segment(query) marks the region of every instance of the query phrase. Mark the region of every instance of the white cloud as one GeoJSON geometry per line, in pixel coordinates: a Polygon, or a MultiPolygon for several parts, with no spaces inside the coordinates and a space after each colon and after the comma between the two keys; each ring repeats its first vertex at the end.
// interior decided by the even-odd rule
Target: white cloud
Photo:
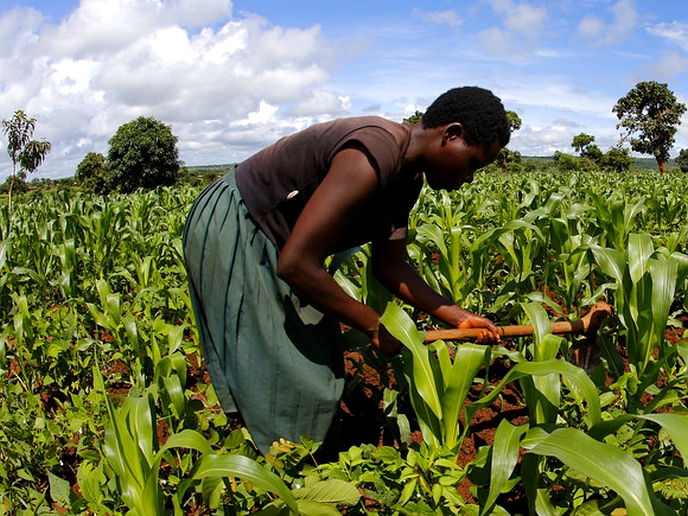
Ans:
{"type": "Polygon", "coordinates": [[[435,11],[423,11],[415,7],[412,12],[413,15],[428,23],[439,24],[445,24],[454,27],[458,26],[463,22],[458,16],[455,10],[435,11]]]}
{"type": "MultiPolygon", "coordinates": [[[[138,116],[152,116],[170,125],[179,137],[181,157],[189,164],[233,161],[237,155],[246,156],[246,152],[228,147],[231,141],[256,149],[308,122],[309,118],[345,114],[351,103],[323,87],[329,80],[328,68],[333,64],[332,49],[317,25],[304,29],[286,29],[270,25],[264,18],[250,15],[233,19],[230,0],[209,0],[201,3],[190,0],[82,0],[78,8],[56,26],[32,9],[13,9],[0,16],[0,118],[7,119],[18,108],[38,118],[37,135],[52,142],[52,153],[36,175],[70,176],[88,151],[107,153],[107,141],[121,125],[138,116]]],[[[8,160],[0,160],[0,178],[10,172],[8,160]]]]}
{"type": "Polygon", "coordinates": [[[539,7],[526,3],[517,3],[512,0],[488,0],[495,14],[503,19],[503,28],[497,27],[490,27],[480,33],[480,39],[485,49],[492,53],[510,55],[523,60],[531,49],[542,37],[546,33],[545,23],[548,15],[546,7],[539,7]]]}
{"type": "Polygon", "coordinates": [[[639,16],[635,8],[632,0],[621,0],[612,7],[613,19],[608,23],[598,16],[592,15],[586,16],[578,25],[579,34],[583,39],[587,40],[596,45],[609,45],[621,43],[637,25],[639,16]]]}
{"type": "Polygon", "coordinates": [[[676,44],[688,52],[688,24],[676,21],[672,21],[671,23],[661,23],[647,28],[647,32],[652,35],[664,38],[676,44]]]}

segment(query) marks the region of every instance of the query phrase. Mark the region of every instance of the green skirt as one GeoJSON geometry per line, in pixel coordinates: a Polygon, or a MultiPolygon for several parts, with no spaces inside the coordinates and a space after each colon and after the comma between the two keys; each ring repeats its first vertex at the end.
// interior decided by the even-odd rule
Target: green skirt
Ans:
{"type": "Polygon", "coordinates": [[[272,443],[280,438],[299,443],[301,435],[317,441],[323,441],[335,415],[344,385],[343,344],[338,322],[309,306],[303,306],[287,284],[276,276],[278,251],[275,246],[252,220],[236,186],[234,172],[230,173],[204,190],[194,204],[187,220],[183,240],[191,297],[207,369],[221,405],[226,412],[239,412],[259,450],[267,454],[272,443]]]}

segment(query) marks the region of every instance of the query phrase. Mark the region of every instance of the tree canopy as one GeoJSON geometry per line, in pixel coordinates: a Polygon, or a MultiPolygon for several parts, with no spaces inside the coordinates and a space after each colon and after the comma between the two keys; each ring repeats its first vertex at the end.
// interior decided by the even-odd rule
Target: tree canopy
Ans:
{"type": "Polygon", "coordinates": [[[105,156],[99,153],[89,152],[77,167],[75,175],[75,180],[85,191],[100,194],[105,194],[109,192],[111,187],[111,179],[109,170],[107,166],[105,156]]]}
{"type": "Polygon", "coordinates": [[[119,127],[116,133],[109,141],[110,146],[107,161],[111,176],[112,185],[117,188],[123,193],[130,193],[139,188],[153,189],[158,186],[167,186],[172,185],[176,182],[181,164],[177,147],[178,138],[172,133],[171,127],[153,118],[147,117],[140,117],[119,127]]]}
{"type": "Polygon", "coordinates": [[[667,84],[654,81],[645,81],[638,84],[616,103],[612,110],[620,120],[616,128],[623,128],[626,132],[623,138],[628,138],[632,149],[638,153],[654,155],[661,173],[665,171],[665,164],[670,156],[670,152],[675,140],[675,135],[681,117],[686,111],[686,105],[677,101],[676,97],[667,84]]]}
{"type": "Polygon", "coordinates": [[[681,149],[677,158],[676,161],[679,167],[682,172],[688,172],[688,149],[681,149]]]}

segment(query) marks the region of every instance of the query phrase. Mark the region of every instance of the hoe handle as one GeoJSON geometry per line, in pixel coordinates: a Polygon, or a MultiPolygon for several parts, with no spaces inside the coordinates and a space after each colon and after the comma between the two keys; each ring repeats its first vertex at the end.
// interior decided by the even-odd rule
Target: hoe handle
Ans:
{"type": "MultiPolygon", "coordinates": [[[[551,322],[551,333],[556,335],[573,334],[592,334],[597,332],[602,321],[612,315],[611,306],[604,302],[597,302],[586,316],[578,320],[555,322],[551,322]]],[[[431,330],[426,332],[425,342],[429,343],[438,340],[474,340],[485,328],[475,328],[457,329],[431,330]]],[[[498,326],[498,335],[503,338],[512,338],[533,335],[533,327],[529,325],[498,326]]]]}

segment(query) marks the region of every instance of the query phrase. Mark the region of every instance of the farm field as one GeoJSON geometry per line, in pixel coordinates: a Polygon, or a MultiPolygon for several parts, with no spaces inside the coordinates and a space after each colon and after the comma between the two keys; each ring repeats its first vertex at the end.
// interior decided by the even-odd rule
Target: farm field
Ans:
{"type": "Polygon", "coordinates": [[[688,182],[683,174],[643,171],[631,174],[530,172],[519,174],[480,174],[459,192],[423,192],[410,221],[409,258],[435,290],[500,324],[533,324],[536,335],[502,342],[493,348],[470,343],[423,343],[423,331],[435,327],[423,314],[412,312],[378,286],[367,267],[368,249],[332,259],[330,266],[344,289],[384,313],[384,324],[406,345],[401,355],[389,361],[377,356],[350,331],[349,380],[342,413],[343,447],[337,460],[328,462],[319,457],[316,442],[277,443],[269,456],[259,457],[240,423],[222,412],[205,371],[187,289],[181,246],[184,220],[200,188],[185,186],[123,196],[95,197],[59,188],[0,212],[0,514],[290,514],[505,514],[686,514],[688,507],[688,340],[682,337],[688,322],[688,182]],[[607,301],[614,310],[598,331],[595,345],[581,336],[556,336],[549,333],[549,321],[579,319],[598,301],[607,301]],[[364,424],[373,430],[359,443],[347,430],[364,424]],[[592,352],[577,366],[569,358],[577,347],[592,352]]]}

